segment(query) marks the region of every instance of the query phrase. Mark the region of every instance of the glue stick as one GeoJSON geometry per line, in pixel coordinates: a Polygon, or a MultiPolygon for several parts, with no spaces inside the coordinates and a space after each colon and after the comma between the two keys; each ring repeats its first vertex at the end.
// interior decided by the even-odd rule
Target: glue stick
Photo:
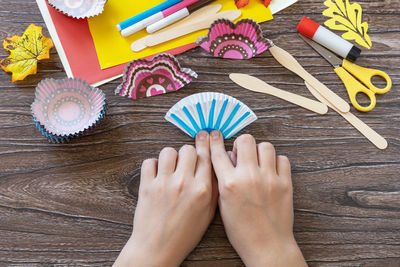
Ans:
{"type": "Polygon", "coordinates": [[[338,55],[351,61],[354,61],[360,56],[361,50],[339,36],[322,26],[317,23],[306,17],[303,17],[298,26],[297,31],[330,50],[338,55]]]}

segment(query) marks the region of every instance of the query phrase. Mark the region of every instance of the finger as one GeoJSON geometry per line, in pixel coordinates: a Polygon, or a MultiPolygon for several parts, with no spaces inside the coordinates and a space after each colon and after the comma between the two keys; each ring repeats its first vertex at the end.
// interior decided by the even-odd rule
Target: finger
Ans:
{"type": "Polygon", "coordinates": [[[179,151],[177,164],[176,171],[174,172],[184,175],[184,177],[194,177],[197,160],[197,154],[196,150],[193,146],[189,145],[184,145],[179,151]]]}
{"type": "Polygon", "coordinates": [[[157,159],[147,159],[143,161],[141,168],[141,183],[146,183],[146,182],[155,178],[157,174],[157,159]]]}
{"type": "Polygon", "coordinates": [[[237,164],[237,158],[236,153],[232,151],[229,151],[227,152],[229,157],[230,158],[233,165],[234,166],[238,165],[237,164]]]}
{"type": "Polygon", "coordinates": [[[175,172],[177,159],[178,155],[177,151],[174,148],[168,147],[162,149],[159,155],[158,166],[158,176],[161,176],[173,174],[175,172]]]}
{"type": "Polygon", "coordinates": [[[248,134],[244,134],[244,135],[239,136],[235,142],[234,146],[234,150],[236,150],[237,156],[237,166],[238,166],[242,165],[247,167],[252,166],[257,166],[258,168],[258,161],[257,148],[256,143],[254,137],[248,134]]]}
{"type": "Polygon", "coordinates": [[[260,168],[265,169],[268,173],[275,174],[277,173],[276,168],[276,154],[274,146],[271,143],[267,142],[263,142],[258,145],[258,150],[257,148],[258,154],[259,164],[260,168]]]}
{"type": "Polygon", "coordinates": [[[208,185],[211,185],[211,180],[212,168],[210,156],[210,147],[209,134],[205,131],[201,131],[197,134],[196,139],[197,162],[196,171],[196,177],[204,182],[208,185]]]}
{"type": "Polygon", "coordinates": [[[282,177],[289,177],[291,181],[291,167],[289,159],[285,156],[278,156],[276,159],[276,164],[277,174],[282,177]]]}
{"type": "Polygon", "coordinates": [[[224,175],[224,173],[229,173],[233,172],[234,168],[234,167],[225,149],[224,142],[222,134],[218,131],[213,131],[210,136],[210,141],[211,159],[214,170],[217,177],[217,179],[223,179],[224,175]]]}

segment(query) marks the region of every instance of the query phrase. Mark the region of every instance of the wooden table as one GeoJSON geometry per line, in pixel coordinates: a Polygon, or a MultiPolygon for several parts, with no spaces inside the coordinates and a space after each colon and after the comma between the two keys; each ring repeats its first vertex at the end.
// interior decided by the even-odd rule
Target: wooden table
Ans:
{"type": "MultiPolygon", "coordinates": [[[[83,265],[110,266],[131,233],[133,214],[137,196],[140,163],[146,158],[155,157],[166,144],[176,148],[194,141],[162,118],[167,110],[180,99],[194,93],[208,91],[222,92],[238,98],[251,107],[260,119],[242,132],[254,134],[258,142],[269,141],[276,145],[278,153],[290,157],[293,171],[295,219],[295,235],[310,266],[400,266],[400,85],[400,8],[397,0],[374,1],[361,0],[363,19],[369,23],[369,33],[373,43],[372,50],[364,50],[358,64],[384,70],[392,77],[394,87],[385,95],[379,95],[377,107],[370,113],[353,112],[388,140],[390,146],[384,151],[378,150],[338,115],[332,111],[324,116],[317,115],[275,98],[243,90],[229,80],[228,73],[242,72],[254,75],[280,88],[311,97],[301,79],[279,65],[268,52],[248,61],[232,61],[212,58],[198,47],[178,57],[182,65],[192,68],[199,73],[199,79],[180,92],[138,101],[134,101],[116,96],[112,93],[121,80],[114,81],[100,88],[107,94],[109,111],[105,120],[91,133],[68,144],[49,144],[34,126],[30,109],[37,83],[44,78],[62,78],[66,76],[54,48],[50,60],[39,66],[37,75],[28,77],[25,81],[12,84],[10,75],[0,70],[0,266],[83,265]]],[[[321,23],[324,21],[322,0],[303,0],[276,15],[274,20],[262,24],[265,34],[278,45],[294,55],[306,69],[344,98],[348,99],[346,91],[330,65],[303,42],[296,33],[296,25],[304,14],[321,23]]],[[[188,257],[182,266],[243,266],[242,262],[227,240],[221,220],[218,215],[200,244],[188,257]]],[[[45,26],[34,0],[0,0],[0,39],[21,34],[30,23],[45,26]]],[[[0,58],[8,56],[7,52],[1,48],[0,58]]]]}

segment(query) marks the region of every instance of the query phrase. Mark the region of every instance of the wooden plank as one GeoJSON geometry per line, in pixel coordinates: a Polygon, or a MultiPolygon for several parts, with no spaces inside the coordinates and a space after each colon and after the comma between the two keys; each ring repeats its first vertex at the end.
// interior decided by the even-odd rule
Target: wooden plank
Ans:
{"type": "MultiPolygon", "coordinates": [[[[353,112],[389,141],[389,148],[380,152],[338,115],[331,110],[326,116],[317,115],[276,98],[243,90],[229,80],[228,73],[241,72],[256,76],[276,87],[312,98],[301,79],[279,65],[268,51],[249,61],[238,61],[215,59],[198,47],[178,56],[180,63],[197,71],[200,78],[178,93],[135,101],[113,95],[121,79],[100,87],[106,93],[109,108],[107,117],[89,135],[73,141],[69,144],[49,144],[34,126],[30,113],[36,83],[45,78],[64,78],[65,74],[55,49],[51,50],[51,59],[38,66],[38,74],[12,85],[10,74],[0,71],[0,266],[50,266],[55,265],[110,266],[129,237],[137,198],[140,165],[143,160],[155,156],[167,144],[177,149],[193,140],[165,121],[163,116],[171,106],[182,98],[197,92],[214,91],[226,93],[240,99],[254,110],[260,119],[242,132],[254,134],[258,142],[269,141],[275,144],[279,154],[287,155],[292,162],[295,215],[295,236],[310,266],[400,266],[400,135],[400,33],[400,7],[395,0],[376,1],[362,0],[363,19],[369,23],[369,33],[374,46],[369,50],[364,49],[357,63],[362,66],[373,67],[386,71],[393,79],[393,88],[389,93],[377,96],[377,107],[370,113],[353,112]]],[[[311,73],[344,99],[348,99],[346,91],[330,65],[299,38],[295,29],[304,14],[322,24],[323,1],[303,0],[276,15],[274,20],[262,24],[265,36],[289,52],[311,73]]],[[[227,240],[220,217],[216,216],[206,235],[181,266],[243,266],[242,262],[227,240]]],[[[0,39],[22,33],[29,24],[45,26],[34,0],[0,0],[0,39]]],[[[9,54],[1,48],[0,59],[9,54]]],[[[233,140],[228,140],[226,145],[231,148],[233,140]]]]}

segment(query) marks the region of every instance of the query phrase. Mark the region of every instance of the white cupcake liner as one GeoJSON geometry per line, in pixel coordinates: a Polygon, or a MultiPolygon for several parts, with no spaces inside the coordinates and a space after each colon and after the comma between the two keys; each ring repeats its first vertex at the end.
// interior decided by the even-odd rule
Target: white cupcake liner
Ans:
{"type": "Polygon", "coordinates": [[[224,94],[212,92],[205,92],[192,95],[181,100],[172,107],[166,114],[165,119],[175,125],[187,134],[194,138],[199,131],[204,130],[210,132],[214,130],[219,130],[223,135],[225,139],[229,139],[245,127],[257,120],[257,117],[251,109],[240,101],[235,98],[224,94]]]}
{"type": "Polygon", "coordinates": [[[55,8],[59,11],[71,17],[79,19],[87,18],[96,16],[102,13],[104,9],[104,5],[106,4],[107,0],[47,0],[49,4],[55,8]]]}

